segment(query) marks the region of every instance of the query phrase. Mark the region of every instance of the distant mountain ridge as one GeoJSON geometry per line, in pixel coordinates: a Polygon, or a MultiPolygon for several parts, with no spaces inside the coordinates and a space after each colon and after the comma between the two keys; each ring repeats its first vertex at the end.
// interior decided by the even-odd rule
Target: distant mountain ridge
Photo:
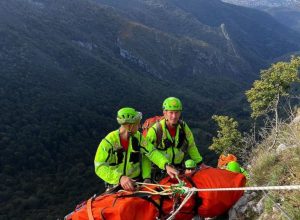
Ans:
{"type": "Polygon", "coordinates": [[[260,1],[252,0],[254,1],[234,0],[224,0],[224,2],[228,2],[229,3],[243,6],[256,8],[264,11],[268,13],[281,23],[299,32],[300,34],[300,1],[296,0],[275,0],[271,1],[271,0],[260,1]]]}
{"type": "Polygon", "coordinates": [[[272,56],[279,56],[283,48],[293,52],[299,49],[299,35],[288,29],[277,22],[267,14],[259,11],[227,4],[217,0],[205,1],[207,0],[191,0],[187,2],[176,0],[164,1],[152,0],[148,1],[136,0],[123,1],[117,0],[113,1],[103,0],[95,0],[100,3],[108,5],[119,11],[127,17],[145,25],[176,35],[187,36],[193,39],[201,40],[229,54],[234,56],[238,55],[241,59],[245,59],[257,67],[268,60],[272,60],[272,56]],[[288,34],[290,40],[284,40],[288,34]],[[195,32],[190,31],[192,27],[195,32]],[[226,33],[224,36],[224,29],[226,33]]]}
{"type": "Polygon", "coordinates": [[[297,0],[223,0],[221,1],[239,5],[241,5],[251,7],[300,7],[300,2],[297,0]]]}
{"type": "Polygon", "coordinates": [[[262,8],[262,9],[270,14],[276,19],[283,24],[299,32],[300,34],[300,7],[296,8],[290,7],[272,7],[270,8],[262,8]]]}

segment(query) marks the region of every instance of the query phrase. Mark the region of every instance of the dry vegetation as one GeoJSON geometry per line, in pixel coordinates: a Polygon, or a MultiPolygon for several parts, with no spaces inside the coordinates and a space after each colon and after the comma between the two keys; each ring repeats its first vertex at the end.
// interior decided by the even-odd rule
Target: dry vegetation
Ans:
{"type": "MultiPolygon", "coordinates": [[[[272,133],[265,139],[253,153],[253,159],[251,162],[251,170],[250,168],[251,178],[249,184],[252,185],[262,186],[271,185],[300,185],[300,113],[291,123],[280,123],[279,127],[278,134],[272,133]],[[276,137],[276,145],[273,144],[276,137]]],[[[300,190],[294,191],[270,191],[263,194],[262,192],[261,196],[265,196],[264,203],[264,210],[259,219],[300,219],[300,190]]],[[[257,215],[255,219],[259,217],[257,215]]]]}

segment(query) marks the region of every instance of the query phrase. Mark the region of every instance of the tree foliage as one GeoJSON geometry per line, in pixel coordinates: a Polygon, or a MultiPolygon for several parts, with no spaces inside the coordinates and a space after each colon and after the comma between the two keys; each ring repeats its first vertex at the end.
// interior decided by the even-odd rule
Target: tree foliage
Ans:
{"type": "Polygon", "coordinates": [[[246,91],[246,95],[251,107],[252,111],[251,117],[256,119],[257,118],[272,111],[277,112],[279,100],[281,96],[285,96],[289,95],[289,91],[290,87],[293,82],[299,82],[298,69],[300,65],[300,57],[292,57],[291,62],[280,62],[271,65],[269,69],[261,71],[261,79],[254,82],[253,86],[250,90],[246,91]]]}
{"type": "Polygon", "coordinates": [[[240,132],[238,130],[238,122],[228,116],[223,116],[213,115],[211,118],[217,122],[219,129],[217,132],[217,137],[213,137],[213,142],[209,149],[214,151],[219,154],[224,153],[230,153],[237,154],[241,146],[241,142],[242,136],[240,132]]]}

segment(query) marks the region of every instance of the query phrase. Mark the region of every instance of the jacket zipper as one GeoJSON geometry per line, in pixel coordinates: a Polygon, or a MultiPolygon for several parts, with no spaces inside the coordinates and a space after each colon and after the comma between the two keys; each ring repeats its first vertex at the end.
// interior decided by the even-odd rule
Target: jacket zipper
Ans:
{"type": "Polygon", "coordinates": [[[127,176],[126,175],[126,171],[127,161],[128,158],[127,157],[129,149],[131,145],[131,137],[129,138],[129,142],[128,147],[126,152],[125,150],[125,161],[123,171],[123,175],[127,176]]]}
{"type": "Polygon", "coordinates": [[[174,158],[175,160],[175,155],[174,148],[172,145],[172,164],[175,165],[174,158]]]}
{"type": "MultiPolygon", "coordinates": [[[[129,147],[130,143],[130,138],[129,140],[129,144],[127,150],[126,152],[125,150],[125,158],[123,171],[123,175],[127,176],[126,175],[126,171],[127,161],[127,153],[129,149],[130,145],[129,147]]],[[[119,132],[119,139],[121,139],[120,134],[119,132]]]]}
{"type": "Polygon", "coordinates": [[[127,158],[127,154],[128,148],[126,152],[125,150],[125,161],[123,171],[123,175],[127,176],[126,175],[127,158]]]}

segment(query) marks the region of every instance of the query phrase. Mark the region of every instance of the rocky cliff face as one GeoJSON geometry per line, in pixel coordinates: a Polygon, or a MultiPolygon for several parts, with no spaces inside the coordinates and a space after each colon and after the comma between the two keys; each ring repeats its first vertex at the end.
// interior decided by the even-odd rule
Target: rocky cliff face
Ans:
{"type": "MultiPolygon", "coordinates": [[[[280,186],[299,185],[300,181],[300,118],[299,112],[290,123],[281,123],[279,127],[279,131],[277,135],[273,132],[262,141],[254,152],[250,163],[248,169],[250,172],[250,180],[248,181],[248,185],[253,186],[280,186]],[[276,139],[276,143],[272,149],[271,147],[275,137],[276,139]]],[[[254,191],[246,192],[245,194],[232,209],[230,212],[230,219],[262,219],[260,220],[274,219],[274,220],[287,218],[292,219],[299,219],[300,215],[299,203],[300,199],[300,194],[299,190],[286,190],[278,191],[270,190],[268,191],[254,191]]]]}

